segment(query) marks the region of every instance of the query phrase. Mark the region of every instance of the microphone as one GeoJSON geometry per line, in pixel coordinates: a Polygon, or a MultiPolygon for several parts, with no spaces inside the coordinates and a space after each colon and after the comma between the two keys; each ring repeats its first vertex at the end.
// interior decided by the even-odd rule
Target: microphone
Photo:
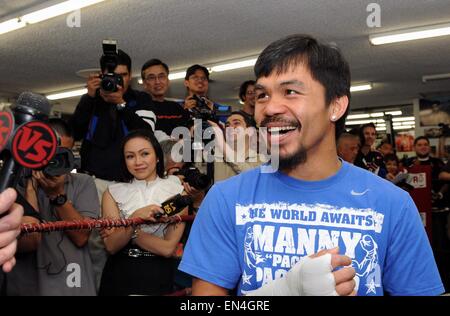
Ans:
{"type": "Polygon", "coordinates": [[[20,174],[23,168],[38,169],[46,166],[55,154],[58,143],[56,133],[45,123],[48,119],[50,113],[51,105],[45,97],[31,92],[23,92],[19,96],[16,102],[11,108],[11,112],[7,111],[0,112],[0,149],[3,162],[3,166],[0,172],[0,193],[9,187],[15,187],[20,178],[20,174]]]}
{"type": "MultiPolygon", "coordinates": [[[[191,196],[178,194],[171,198],[170,198],[162,203],[161,207],[164,211],[164,213],[168,216],[172,216],[180,212],[186,207],[192,204],[193,202],[192,198],[190,197],[191,196]]],[[[159,213],[154,216],[157,220],[158,219],[164,214],[159,213]]]]}

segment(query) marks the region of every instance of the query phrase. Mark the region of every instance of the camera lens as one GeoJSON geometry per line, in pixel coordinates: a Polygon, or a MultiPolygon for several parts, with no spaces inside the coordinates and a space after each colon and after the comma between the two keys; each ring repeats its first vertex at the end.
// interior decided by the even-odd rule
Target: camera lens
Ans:
{"type": "Polygon", "coordinates": [[[110,92],[114,92],[118,90],[117,89],[115,78],[107,76],[106,76],[102,79],[101,86],[102,90],[110,92]]]}

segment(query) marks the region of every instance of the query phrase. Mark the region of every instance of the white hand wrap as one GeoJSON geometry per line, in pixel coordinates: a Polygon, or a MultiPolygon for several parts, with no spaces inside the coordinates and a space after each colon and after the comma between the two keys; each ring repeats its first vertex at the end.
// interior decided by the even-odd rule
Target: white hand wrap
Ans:
{"type": "Polygon", "coordinates": [[[247,295],[256,296],[336,296],[338,295],[335,289],[336,285],[334,276],[332,272],[333,269],[331,263],[331,254],[326,254],[317,258],[304,257],[283,277],[269,283],[254,291],[249,292],[247,295]]]}

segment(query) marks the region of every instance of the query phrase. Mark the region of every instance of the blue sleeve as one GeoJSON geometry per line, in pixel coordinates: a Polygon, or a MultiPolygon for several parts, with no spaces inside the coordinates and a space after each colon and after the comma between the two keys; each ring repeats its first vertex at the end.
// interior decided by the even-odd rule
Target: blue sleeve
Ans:
{"type": "Polygon", "coordinates": [[[205,198],[196,217],[191,230],[179,269],[195,277],[224,288],[229,289],[235,288],[241,276],[241,271],[239,261],[238,249],[236,239],[233,208],[229,206],[218,186],[214,185],[205,198]]]}
{"type": "Polygon", "coordinates": [[[413,201],[408,195],[402,209],[398,208],[399,214],[397,223],[389,234],[390,238],[384,269],[383,282],[385,291],[392,295],[437,295],[442,294],[444,290],[429,242],[418,211],[413,201]]]}

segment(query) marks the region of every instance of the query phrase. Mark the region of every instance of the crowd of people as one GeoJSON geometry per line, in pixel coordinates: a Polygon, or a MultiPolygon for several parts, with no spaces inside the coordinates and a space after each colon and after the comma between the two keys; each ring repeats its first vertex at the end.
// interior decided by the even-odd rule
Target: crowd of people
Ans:
{"type": "Polygon", "coordinates": [[[102,87],[102,74],[108,70],[103,56],[100,60],[101,73],[91,74],[87,82],[88,93],[82,96],[70,120],[52,119],[48,122],[60,137],[60,147],[71,149],[76,141],[81,141],[79,172],[53,176],[35,170],[15,189],[28,202],[22,206],[15,204],[17,193],[10,189],[0,194],[0,223],[0,263],[6,273],[1,280],[3,295],[166,295],[180,289],[191,288],[194,295],[438,295],[445,291],[417,208],[407,191],[413,189],[406,176],[413,165],[431,165],[433,204],[448,205],[449,165],[430,155],[430,143],[426,137],[418,137],[414,143],[417,157],[399,161],[392,144],[383,141],[376,149],[376,125],[366,123],[355,133],[344,130],[350,99],[350,73],[348,64],[338,50],[305,35],[293,35],[270,44],[260,55],[255,67],[255,80],[244,80],[238,93],[244,108],[221,118],[216,115],[219,105],[208,97],[210,74],[206,67],[196,64],[187,69],[185,79],[186,95],[182,103],[166,100],[170,83],[168,65],[156,58],[148,60],[141,68],[144,92],[130,87],[132,63],[125,51],[118,50],[115,74],[123,79],[111,92],[102,87]],[[30,234],[19,236],[18,224],[91,219],[113,219],[141,218],[153,223],[135,227],[30,234]],[[162,204],[177,195],[191,197],[178,214],[195,214],[194,222],[169,223],[162,204]],[[279,160],[278,169],[268,171],[253,140],[263,128],[266,144],[277,148],[270,158],[279,160]],[[206,153],[210,148],[204,139],[196,146],[195,129],[214,133],[212,159],[192,160],[196,152],[206,153]]]}

